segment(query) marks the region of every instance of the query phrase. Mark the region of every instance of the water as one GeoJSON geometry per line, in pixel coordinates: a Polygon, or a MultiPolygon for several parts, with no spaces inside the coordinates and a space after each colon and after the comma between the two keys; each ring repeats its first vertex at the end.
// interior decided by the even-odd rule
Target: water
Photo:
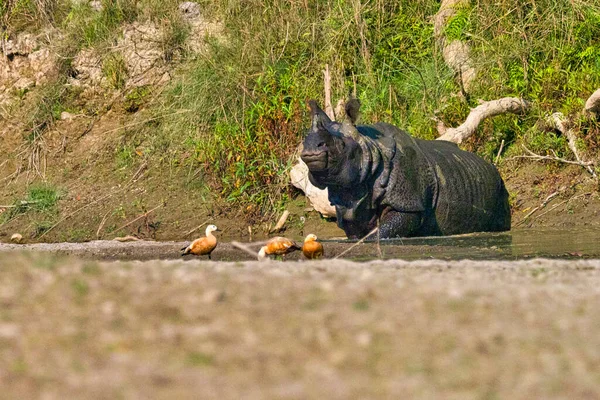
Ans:
{"type": "MultiPolygon", "coordinates": [[[[510,232],[498,233],[480,233],[456,236],[408,238],[402,239],[382,240],[379,245],[373,241],[356,245],[356,241],[342,240],[322,240],[326,258],[333,258],[352,247],[350,251],[344,253],[343,258],[359,261],[366,261],[380,258],[412,260],[433,258],[448,260],[472,259],[479,260],[507,260],[524,259],[537,257],[570,259],[587,258],[600,258],[600,228],[591,229],[579,228],[577,229],[518,229],[510,232]]],[[[189,242],[159,242],[145,241],[124,243],[113,241],[94,241],[83,243],[45,243],[20,245],[0,243],[0,251],[43,251],[96,259],[125,260],[181,259],[179,249],[189,242]]],[[[214,252],[214,260],[227,261],[251,260],[255,258],[240,250],[223,240],[214,252]]],[[[286,260],[303,259],[299,251],[286,256],[286,260]]],[[[255,244],[254,251],[259,248],[255,244]]]]}
{"type": "MultiPolygon", "coordinates": [[[[470,259],[487,260],[492,259],[505,260],[524,259],[537,257],[570,259],[581,258],[600,258],[600,229],[517,229],[509,232],[497,233],[480,233],[455,236],[410,238],[381,240],[379,250],[375,242],[361,244],[345,255],[349,258],[359,260],[367,260],[381,257],[387,259],[397,258],[411,260],[433,258],[438,258],[450,260],[470,259]]],[[[350,241],[330,241],[331,244],[335,243],[340,244],[345,243],[349,245],[350,241]]]]}

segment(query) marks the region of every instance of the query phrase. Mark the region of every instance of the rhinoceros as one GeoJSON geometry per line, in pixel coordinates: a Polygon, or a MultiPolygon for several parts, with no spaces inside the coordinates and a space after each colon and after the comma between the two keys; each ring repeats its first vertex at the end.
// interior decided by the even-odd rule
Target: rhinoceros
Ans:
{"type": "Polygon", "coordinates": [[[355,98],[345,105],[346,116],[342,122],[332,121],[314,100],[309,101],[312,123],[304,142],[301,158],[308,167],[310,183],[321,189],[328,188],[329,201],[335,206],[338,226],[344,230],[349,239],[364,237],[378,227],[380,238],[463,234],[472,232],[509,230],[511,218],[507,190],[496,167],[473,153],[461,150],[455,143],[438,140],[424,140],[416,138],[390,124],[380,122],[372,125],[356,125],[360,104],[355,98]]]}

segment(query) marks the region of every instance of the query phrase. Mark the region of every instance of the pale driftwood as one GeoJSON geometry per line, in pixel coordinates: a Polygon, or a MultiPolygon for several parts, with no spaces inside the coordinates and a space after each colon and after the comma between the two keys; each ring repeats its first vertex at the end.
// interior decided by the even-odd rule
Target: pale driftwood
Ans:
{"type": "Polygon", "coordinates": [[[585,111],[597,114],[600,114],[600,89],[598,89],[589,97],[585,104],[584,109],[585,111]]]}
{"type": "Polygon", "coordinates": [[[529,102],[520,98],[509,97],[485,102],[480,105],[472,109],[465,122],[456,128],[446,128],[444,134],[437,138],[439,140],[444,140],[456,143],[460,143],[467,138],[474,134],[479,125],[484,119],[498,115],[508,113],[517,113],[525,111],[530,107],[529,102]]]}
{"type": "Polygon", "coordinates": [[[456,14],[456,10],[460,7],[469,5],[469,0],[442,0],[440,8],[434,17],[434,36],[439,40],[443,39],[443,34],[447,23],[450,18],[456,14]]]}
{"type": "Polygon", "coordinates": [[[320,189],[313,185],[312,184],[308,176],[308,168],[304,162],[298,157],[297,162],[290,171],[290,178],[292,185],[304,192],[305,196],[316,211],[320,213],[325,217],[336,217],[336,212],[335,208],[329,201],[327,189],[320,189]]]}
{"type": "Polygon", "coordinates": [[[269,231],[269,233],[271,233],[278,232],[282,230],[290,214],[288,210],[285,210],[279,219],[274,228],[269,231]]]}
{"type": "Polygon", "coordinates": [[[0,208],[14,208],[23,206],[27,206],[31,204],[35,204],[39,202],[37,201],[27,201],[23,200],[18,203],[20,204],[6,205],[0,205],[0,208]]]}
{"type": "Polygon", "coordinates": [[[550,120],[556,128],[558,130],[567,138],[569,148],[573,153],[579,165],[583,166],[594,178],[597,178],[593,162],[588,161],[583,159],[579,152],[577,148],[577,138],[575,132],[567,127],[565,123],[566,119],[562,113],[557,112],[550,115],[550,120]]]}
{"type": "Polygon", "coordinates": [[[340,120],[341,118],[345,117],[346,114],[345,109],[345,102],[343,99],[339,99],[337,103],[335,108],[335,112],[336,120],[340,120]]]}

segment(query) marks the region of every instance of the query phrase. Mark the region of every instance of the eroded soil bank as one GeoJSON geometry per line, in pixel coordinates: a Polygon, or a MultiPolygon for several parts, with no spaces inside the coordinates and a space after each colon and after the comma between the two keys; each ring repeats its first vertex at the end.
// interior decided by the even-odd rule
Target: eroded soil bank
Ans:
{"type": "Polygon", "coordinates": [[[6,398],[162,398],[249,399],[280,398],[300,399],[397,398],[514,398],[600,398],[600,338],[597,333],[600,322],[600,260],[560,261],[546,260],[479,262],[471,261],[449,262],[440,260],[355,263],[349,261],[238,263],[188,261],[100,262],[26,254],[20,255],[0,253],[0,383],[6,398]]]}

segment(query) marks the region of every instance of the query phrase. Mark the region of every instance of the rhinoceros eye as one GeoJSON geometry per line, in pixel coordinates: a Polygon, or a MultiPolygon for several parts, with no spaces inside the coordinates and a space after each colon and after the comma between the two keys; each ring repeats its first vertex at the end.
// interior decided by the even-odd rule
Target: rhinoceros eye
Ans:
{"type": "Polygon", "coordinates": [[[324,142],[319,142],[317,146],[319,148],[325,147],[326,145],[326,143],[324,142]]]}

